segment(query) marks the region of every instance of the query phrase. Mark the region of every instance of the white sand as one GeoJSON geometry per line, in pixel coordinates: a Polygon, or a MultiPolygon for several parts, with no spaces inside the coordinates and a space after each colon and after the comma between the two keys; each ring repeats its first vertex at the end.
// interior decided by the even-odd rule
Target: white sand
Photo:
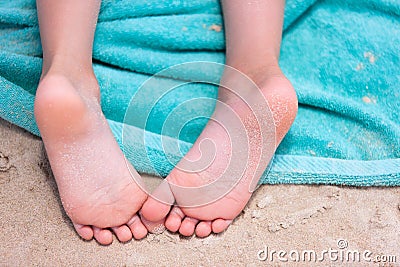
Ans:
{"type": "MultiPolygon", "coordinates": [[[[95,241],[84,242],[76,235],[72,226],[62,209],[55,184],[40,139],[0,119],[0,228],[0,266],[30,265],[51,266],[65,265],[123,266],[146,265],[177,266],[197,265],[213,266],[234,265],[272,265],[309,266],[310,262],[290,263],[280,262],[274,254],[274,261],[259,261],[256,254],[267,246],[269,250],[296,250],[301,254],[306,250],[313,250],[320,255],[329,248],[346,252],[358,250],[361,254],[361,262],[355,266],[365,266],[371,264],[363,261],[362,254],[366,249],[372,252],[371,258],[378,254],[395,255],[398,262],[379,266],[400,266],[400,188],[356,188],[329,186],[297,186],[293,185],[263,186],[257,191],[246,209],[225,233],[208,237],[204,239],[183,237],[166,232],[159,235],[149,235],[146,239],[122,244],[115,240],[113,244],[106,247],[98,245],[95,241]],[[348,247],[340,250],[336,244],[339,239],[346,240],[348,247]]],[[[325,261],[314,264],[320,266],[334,266],[349,265],[346,261],[329,261],[329,255],[325,255],[325,261]]],[[[292,258],[297,255],[292,251],[292,258]]]]}

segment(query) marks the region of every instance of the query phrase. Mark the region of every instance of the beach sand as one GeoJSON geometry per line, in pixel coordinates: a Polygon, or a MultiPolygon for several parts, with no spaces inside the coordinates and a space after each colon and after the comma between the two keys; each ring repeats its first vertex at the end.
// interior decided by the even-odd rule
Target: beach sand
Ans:
{"type": "MultiPolygon", "coordinates": [[[[31,265],[50,266],[125,266],[148,265],[171,266],[205,266],[242,265],[311,266],[307,258],[295,264],[291,259],[296,259],[296,251],[304,256],[304,250],[314,250],[320,258],[324,250],[337,250],[342,252],[357,251],[361,253],[361,260],[355,266],[378,265],[363,261],[363,254],[365,250],[371,251],[370,260],[376,255],[395,255],[398,262],[379,266],[400,266],[400,188],[363,188],[328,186],[270,185],[261,186],[243,212],[226,232],[202,239],[194,237],[186,238],[167,231],[158,235],[151,234],[141,241],[132,241],[122,244],[115,240],[111,246],[101,246],[94,241],[86,242],[81,240],[75,232],[68,218],[63,211],[58,196],[56,185],[51,173],[41,140],[25,131],[0,119],[0,228],[0,266],[18,266],[31,265]],[[266,248],[277,251],[282,250],[292,254],[281,255],[289,262],[280,261],[275,253],[272,263],[270,257],[264,261],[260,261],[257,257],[265,257],[265,253],[258,253],[266,248]]],[[[329,255],[325,254],[325,260],[314,265],[332,266],[349,265],[345,257],[343,262],[333,254],[333,261],[329,260],[329,255]]],[[[144,175],[148,179],[155,179],[144,175]]]]}

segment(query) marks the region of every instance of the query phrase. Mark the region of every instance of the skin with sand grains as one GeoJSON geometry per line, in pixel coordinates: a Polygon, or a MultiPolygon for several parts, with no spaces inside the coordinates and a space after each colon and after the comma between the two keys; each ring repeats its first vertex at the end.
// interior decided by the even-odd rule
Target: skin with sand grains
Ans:
{"type": "MultiPolygon", "coordinates": [[[[276,147],[285,135],[293,121],[297,111],[297,98],[292,86],[280,69],[278,63],[283,19],[284,1],[236,0],[222,1],[226,39],[226,64],[253,80],[254,88],[231,86],[241,79],[225,69],[221,82],[230,86],[219,88],[218,101],[216,108],[209,122],[191,149],[166,179],[173,188],[167,193],[171,199],[166,203],[149,196],[144,192],[142,179],[130,164],[126,165],[125,158],[114,137],[101,110],[99,89],[92,65],[92,54],[94,33],[101,0],[87,0],[53,1],[37,0],[37,6],[43,54],[43,69],[35,100],[35,116],[57,184],[65,211],[71,219],[78,234],[87,241],[94,237],[100,244],[106,245],[112,242],[112,232],[121,242],[145,237],[148,231],[161,224],[171,231],[188,236],[195,234],[200,237],[224,231],[245,206],[252,194],[253,189],[272,156],[276,147]],[[232,189],[222,195],[219,184],[206,192],[213,192],[211,199],[203,198],[199,192],[194,192],[193,196],[199,206],[187,201],[187,196],[178,189],[182,187],[202,187],[216,180],[225,170],[234,171],[221,180],[229,184],[232,189]],[[215,160],[206,166],[195,166],[201,150],[211,144],[215,153],[215,160]],[[232,170],[228,168],[227,157],[236,164],[232,170]],[[240,167],[245,170],[238,178],[235,167],[240,167]],[[188,169],[201,170],[187,173],[188,169]],[[271,128],[276,134],[272,139],[271,128]],[[236,133],[230,136],[227,130],[236,133]],[[271,110],[270,117],[265,110],[271,110]]],[[[162,194],[171,187],[160,186],[152,195],[162,194]]]]}

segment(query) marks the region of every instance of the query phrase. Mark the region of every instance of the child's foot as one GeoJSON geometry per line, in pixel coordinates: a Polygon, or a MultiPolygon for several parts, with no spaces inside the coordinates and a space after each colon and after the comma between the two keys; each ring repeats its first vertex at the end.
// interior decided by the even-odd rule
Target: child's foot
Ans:
{"type": "Polygon", "coordinates": [[[147,230],[137,215],[138,211],[146,199],[146,195],[134,181],[140,181],[140,175],[129,165],[130,173],[123,154],[114,138],[100,107],[98,86],[94,75],[80,76],[78,80],[62,72],[49,71],[43,78],[40,83],[37,91],[35,103],[35,117],[42,136],[64,208],[79,235],[86,240],[94,238],[101,244],[106,245],[112,243],[112,230],[121,242],[129,241],[132,237],[140,239],[146,236],[147,230]],[[130,172],[136,176],[134,180],[130,172]]]}
{"type": "Polygon", "coordinates": [[[219,100],[226,104],[235,111],[241,120],[248,138],[248,147],[237,148],[239,141],[230,146],[232,134],[227,133],[225,128],[236,128],[228,123],[234,123],[235,119],[227,116],[228,112],[222,108],[217,107],[213,115],[213,119],[217,119],[223,124],[221,125],[211,119],[191,149],[173,171],[166,178],[172,184],[171,189],[177,204],[171,210],[170,206],[159,201],[152,197],[148,198],[141,210],[143,217],[151,221],[159,221],[166,217],[165,225],[167,229],[174,232],[178,231],[185,236],[189,236],[195,234],[200,237],[208,236],[212,232],[219,233],[225,230],[244,208],[251,196],[254,188],[253,176],[257,182],[271,159],[276,147],[284,137],[293,122],[297,112],[297,97],[291,84],[277,66],[264,72],[258,71],[249,76],[259,87],[265,99],[260,99],[260,103],[251,96],[254,106],[249,108],[225,89],[220,88],[219,100]],[[206,190],[191,191],[185,196],[180,195],[173,185],[178,185],[184,187],[199,187],[210,183],[219,177],[229,164],[228,157],[235,166],[241,164],[241,151],[249,156],[244,174],[238,173],[231,178],[237,181],[242,177],[229,193],[220,183],[213,188],[208,185],[206,190]],[[183,166],[188,161],[197,161],[207,150],[202,142],[208,140],[213,142],[215,149],[214,159],[210,165],[197,172],[191,172],[185,171],[183,166]],[[250,116],[251,109],[256,110],[264,105],[266,99],[272,112],[271,120],[263,121],[269,125],[257,125],[257,115],[250,116]],[[198,206],[190,207],[181,203],[194,203],[190,200],[205,198],[205,194],[209,192],[215,196],[215,190],[222,190],[220,198],[214,202],[205,201],[198,206]],[[275,139],[273,145],[260,150],[260,144],[265,137],[275,139]],[[276,138],[269,133],[271,126],[275,128],[276,138]]]}

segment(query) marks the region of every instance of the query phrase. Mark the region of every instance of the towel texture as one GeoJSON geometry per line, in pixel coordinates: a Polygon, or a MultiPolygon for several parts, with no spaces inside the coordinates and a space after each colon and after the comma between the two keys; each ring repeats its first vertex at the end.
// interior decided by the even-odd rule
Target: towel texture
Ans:
{"type": "MultiPolygon", "coordinates": [[[[280,63],[283,70],[296,89],[299,99],[299,113],[291,129],[279,147],[270,169],[262,178],[263,183],[335,184],[354,185],[400,185],[400,2],[396,0],[287,0],[280,63]]],[[[180,104],[193,99],[216,99],[217,87],[209,84],[187,84],[179,87],[164,96],[152,109],[143,131],[134,121],[127,124],[124,117],[128,107],[137,113],[151,105],[151,98],[142,97],[139,102],[131,103],[131,99],[143,83],[154,74],[176,64],[197,61],[224,63],[224,45],[223,21],[219,2],[215,0],[169,0],[163,1],[103,0],[94,45],[94,67],[101,89],[103,110],[118,141],[127,157],[139,171],[165,176],[189,148],[201,131],[214,107],[214,101],[192,101],[190,107],[178,108],[180,104]],[[163,127],[169,115],[175,112],[176,125],[185,125],[177,137],[172,127],[163,127]],[[190,117],[197,118],[185,124],[190,117]]],[[[20,126],[34,134],[39,135],[33,114],[33,101],[40,74],[42,54],[34,0],[0,1],[0,117],[20,126]]],[[[195,80],[204,75],[218,76],[207,69],[182,68],[170,73],[170,77],[159,78],[157,83],[170,86],[182,80],[195,80]]]]}

